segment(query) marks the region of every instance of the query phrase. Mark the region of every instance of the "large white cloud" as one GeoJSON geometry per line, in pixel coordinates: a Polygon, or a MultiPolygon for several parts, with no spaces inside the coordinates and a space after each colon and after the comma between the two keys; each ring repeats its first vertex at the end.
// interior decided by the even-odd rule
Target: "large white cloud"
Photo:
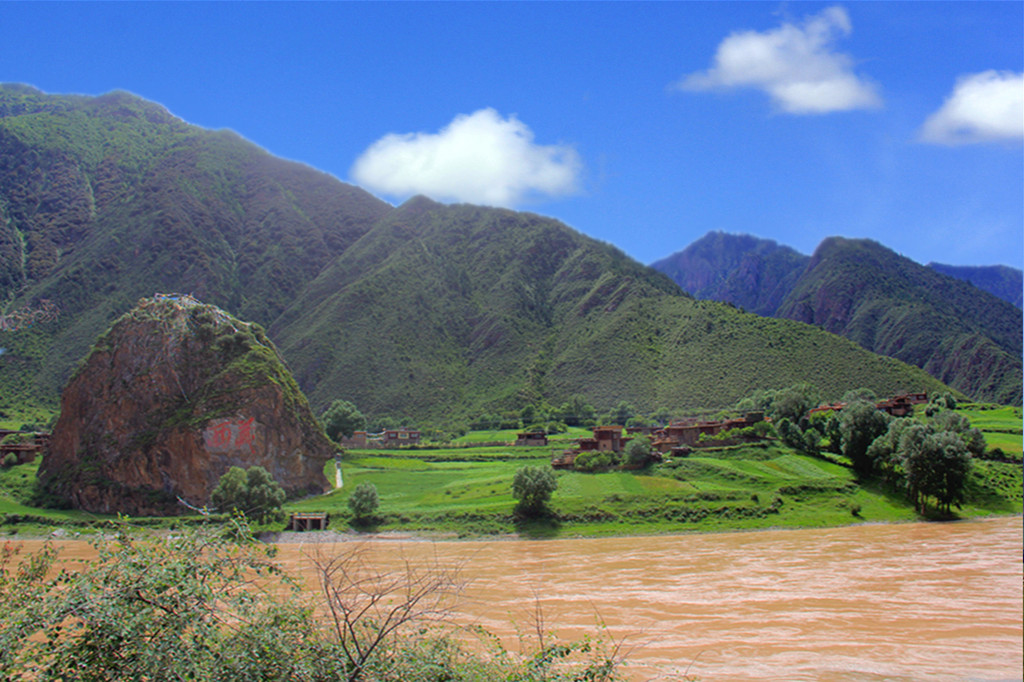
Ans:
{"type": "Polygon", "coordinates": [[[939,110],[928,117],[921,129],[921,140],[932,143],[953,145],[988,142],[1018,141],[1024,138],[1024,73],[1000,72],[990,70],[959,78],[953,91],[939,110]]]}
{"type": "Polygon", "coordinates": [[[567,195],[577,191],[581,163],[575,149],[564,145],[537,145],[531,130],[514,116],[503,118],[494,109],[485,108],[468,115],[459,115],[447,126],[437,133],[388,134],[370,146],[355,162],[350,175],[360,185],[370,190],[394,196],[424,194],[439,201],[461,201],[495,206],[512,207],[527,199],[567,195]]]}
{"type": "Polygon", "coordinates": [[[881,106],[881,100],[873,84],[855,74],[851,57],[834,51],[834,43],[838,37],[849,35],[852,29],[848,14],[842,7],[831,7],[806,19],[802,26],[786,23],[776,29],[764,32],[746,31],[732,33],[719,44],[711,69],[686,76],[673,85],[681,89],[695,91],[740,88],[753,88],[765,91],[780,110],[794,114],[819,114],[881,106]]]}

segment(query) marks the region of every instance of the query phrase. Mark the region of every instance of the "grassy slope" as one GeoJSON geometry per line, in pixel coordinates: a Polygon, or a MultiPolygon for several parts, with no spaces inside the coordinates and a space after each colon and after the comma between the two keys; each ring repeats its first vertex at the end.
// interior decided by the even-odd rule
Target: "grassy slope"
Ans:
{"type": "Polygon", "coordinates": [[[338,396],[353,401],[369,414],[392,414],[415,422],[451,420],[512,407],[543,397],[555,404],[581,393],[601,411],[627,399],[644,411],[663,406],[673,411],[729,406],[756,388],[780,388],[803,380],[817,384],[826,395],[839,397],[845,389],[867,385],[883,395],[902,390],[943,390],[941,385],[922,371],[864,352],[851,342],[806,325],[761,318],[719,303],[695,301],[662,275],[553,220],[530,214],[462,205],[446,207],[417,197],[395,210],[320,275],[270,330],[314,405],[322,407],[338,396]]]}
{"type": "MultiPolygon", "coordinates": [[[[596,474],[558,472],[559,487],[550,504],[560,521],[526,524],[514,520],[510,484],[515,471],[523,465],[546,465],[551,449],[514,447],[461,450],[369,451],[354,453],[343,465],[345,487],[322,497],[293,503],[290,509],[329,511],[336,521],[347,518],[346,497],[358,483],[371,482],[378,488],[381,502],[379,530],[452,532],[465,535],[523,532],[532,535],[576,534],[598,535],[840,525],[868,521],[900,521],[918,518],[911,505],[900,496],[874,485],[858,486],[847,467],[792,452],[777,444],[709,449],[641,472],[618,471],[596,474]]],[[[960,513],[964,517],[1021,512],[1021,466],[977,461],[970,488],[971,497],[960,513]]]]}

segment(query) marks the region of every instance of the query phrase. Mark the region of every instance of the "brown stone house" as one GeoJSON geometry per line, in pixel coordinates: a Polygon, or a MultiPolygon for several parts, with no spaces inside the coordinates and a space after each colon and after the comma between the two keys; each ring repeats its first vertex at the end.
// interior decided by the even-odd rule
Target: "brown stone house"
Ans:
{"type": "Polygon", "coordinates": [[[763,420],[763,413],[748,413],[745,417],[725,420],[698,420],[693,418],[675,421],[655,433],[653,446],[658,452],[667,453],[679,447],[699,447],[702,434],[712,437],[730,430],[749,427],[763,420]]]}
{"type": "Polygon", "coordinates": [[[529,431],[518,433],[515,443],[516,446],[548,446],[548,441],[547,434],[542,431],[529,431]]]}
{"type": "Polygon", "coordinates": [[[50,434],[41,432],[25,433],[23,438],[18,439],[19,442],[1,443],[9,435],[22,433],[17,431],[0,430],[0,461],[4,460],[9,454],[14,454],[18,465],[31,462],[44,450],[50,439],[50,434]]]}
{"type": "Polygon", "coordinates": [[[623,435],[623,426],[602,426],[593,428],[593,436],[576,439],[576,449],[566,450],[552,457],[551,464],[553,468],[572,468],[576,458],[581,452],[598,451],[621,452],[627,443],[632,439],[623,435]]]}
{"type": "Polygon", "coordinates": [[[621,452],[631,438],[627,437],[623,435],[623,427],[619,426],[601,426],[593,428],[593,438],[597,444],[595,449],[599,451],[621,452]]]}

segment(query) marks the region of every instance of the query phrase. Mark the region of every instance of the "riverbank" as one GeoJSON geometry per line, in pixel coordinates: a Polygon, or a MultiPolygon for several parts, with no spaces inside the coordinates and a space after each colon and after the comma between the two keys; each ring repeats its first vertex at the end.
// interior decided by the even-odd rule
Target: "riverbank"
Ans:
{"type": "MultiPolygon", "coordinates": [[[[508,487],[517,466],[544,461],[530,454],[501,450],[475,453],[476,461],[439,461],[437,453],[384,452],[352,457],[344,463],[346,486],[327,495],[289,503],[284,511],[316,511],[330,514],[330,532],[356,537],[537,539],[567,537],[623,537],[786,528],[826,528],[875,523],[897,523],[940,518],[920,515],[902,496],[877,484],[858,485],[849,469],[836,464],[771,447],[707,451],[671,468],[596,473],[560,472],[548,513],[536,518],[519,518],[513,513],[515,502],[508,487]],[[382,504],[370,522],[354,526],[347,505],[348,492],[362,481],[376,485],[382,504]]],[[[976,462],[967,502],[953,516],[961,519],[1021,515],[1022,470],[1018,463],[976,462]]],[[[9,499],[0,501],[0,535],[46,537],[58,529],[65,533],[100,533],[119,518],[74,511],[35,508],[9,499]]],[[[211,522],[206,517],[194,516],[132,519],[128,522],[144,528],[172,529],[211,522]]],[[[34,476],[25,464],[3,473],[9,481],[15,474],[29,482],[34,476]]],[[[282,538],[283,522],[257,526],[256,531],[282,538]]]]}
{"type": "MultiPolygon", "coordinates": [[[[565,470],[556,472],[557,487],[543,513],[531,518],[516,516],[511,484],[516,471],[523,466],[549,466],[551,447],[498,446],[349,451],[342,460],[344,485],[327,494],[286,503],[283,513],[316,512],[330,515],[330,530],[360,537],[399,534],[437,538],[494,538],[623,537],[781,528],[824,528],[882,522],[891,523],[945,518],[931,506],[922,516],[902,492],[875,480],[859,481],[843,458],[832,454],[810,455],[771,439],[753,443],[695,449],[691,454],[639,469],[590,472],[565,470]],[[347,504],[350,492],[363,483],[376,487],[381,506],[367,519],[356,525],[347,504]]],[[[961,507],[953,510],[952,518],[973,518],[1021,514],[1024,509],[1024,490],[1018,408],[960,411],[981,427],[987,439],[1001,438],[998,458],[974,459],[961,507]]],[[[35,475],[38,462],[0,469],[0,534],[45,536],[60,527],[66,532],[97,532],[118,517],[39,507],[35,475]]],[[[209,522],[203,516],[132,519],[142,527],[172,529],[209,522]]],[[[276,522],[255,528],[260,533],[281,533],[285,524],[276,522]]],[[[337,479],[334,461],[324,468],[329,481],[337,479]]],[[[493,441],[500,433],[482,433],[478,437],[493,441]]]]}

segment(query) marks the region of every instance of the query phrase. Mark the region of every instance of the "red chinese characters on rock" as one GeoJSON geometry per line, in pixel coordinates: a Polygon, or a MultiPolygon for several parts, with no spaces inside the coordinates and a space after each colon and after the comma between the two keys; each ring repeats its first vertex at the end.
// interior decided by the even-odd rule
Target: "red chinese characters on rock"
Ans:
{"type": "Polygon", "coordinates": [[[205,446],[212,451],[233,451],[248,449],[250,453],[255,451],[254,431],[255,421],[251,416],[248,420],[226,420],[214,423],[203,432],[205,446]]]}

